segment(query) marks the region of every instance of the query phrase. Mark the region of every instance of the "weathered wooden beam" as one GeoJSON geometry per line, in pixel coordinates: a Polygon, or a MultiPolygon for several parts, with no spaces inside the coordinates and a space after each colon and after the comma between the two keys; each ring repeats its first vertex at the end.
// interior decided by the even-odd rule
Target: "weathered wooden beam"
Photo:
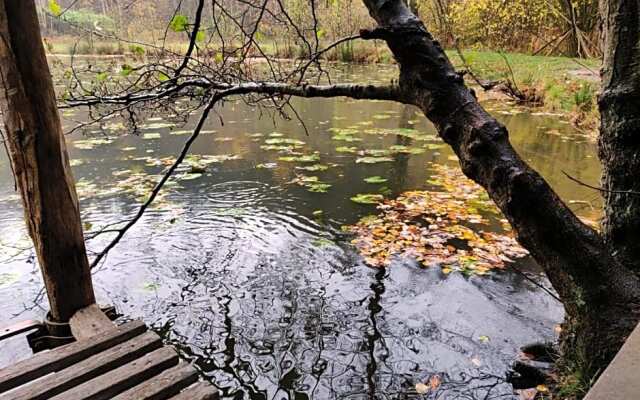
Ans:
{"type": "Polygon", "coordinates": [[[164,347],[125,365],[75,387],[50,399],[53,400],[110,400],[115,396],[137,385],[167,369],[176,365],[179,361],[177,353],[173,348],[168,347],[164,347]]]}
{"type": "Polygon", "coordinates": [[[627,340],[613,360],[601,375],[585,397],[584,400],[627,400],[640,398],[640,325],[638,325],[634,331],[627,339],[627,340]]]}
{"type": "Polygon", "coordinates": [[[173,368],[169,369],[137,386],[113,398],[112,400],[151,400],[166,399],[177,394],[182,390],[198,380],[198,373],[193,366],[183,363],[173,368]]]}
{"type": "Polygon", "coordinates": [[[53,321],[66,322],[78,310],[95,302],[90,270],[85,247],[78,201],[61,124],[56,104],[53,84],[40,33],[34,0],[0,0],[0,98],[0,110],[3,115],[4,131],[15,180],[21,195],[28,230],[33,242],[43,276],[53,321]]]}
{"type": "Polygon", "coordinates": [[[6,327],[0,328],[0,341],[19,334],[42,327],[42,322],[34,320],[27,320],[25,321],[21,321],[6,327]]]}
{"type": "Polygon", "coordinates": [[[101,375],[117,368],[161,347],[162,342],[159,336],[153,332],[147,332],[143,334],[88,358],[58,372],[47,376],[34,382],[24,385],[0,396],[0,400],[45,400],[101,375]]]}
{"type": "Polygon", "coordinates": [[[71,318],[69,322],[72,334],[76,340],[80,340],[87,339],[96,335],[113,329],[115,325],[113,323],[104,313],[97,304],[93,304],[77,311],[71,318]]]}
{"type": "Polygon", "coordinates": [[[47,352],[40,353],[32,357],[0,370],[0,393],[4,392],[53,372],[59,371],[118,344],[126,341],[145,332],[148,328],[140,321],[134,321],[122,325],[108,332],[95,336],[90,339],[73,343],[47,352]]]}
{"type": "Polygon", "coordinates": [[[206,382],[200,382],[188,388],[176,396],[170,398],[170,400],[219,400],[219,393],[210,383],[206,382]]]}

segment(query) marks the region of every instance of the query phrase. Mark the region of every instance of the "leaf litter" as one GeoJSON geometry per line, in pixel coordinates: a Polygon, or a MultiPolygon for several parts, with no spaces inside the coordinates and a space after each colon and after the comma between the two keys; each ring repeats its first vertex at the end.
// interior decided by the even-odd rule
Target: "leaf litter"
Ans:
{"type": "MultiPolygon", "coordinates": [[[[481,187],[465,177],[457,167],[431,164],[436,175],[428,182],[441,190],[409,191],[392,200],[387,200],[377,206],[380,214],[364,217],[357,224],[344,228],[355,236],[352,241],[367,264],[373,267],[388,267],[394,257],[402,256],[414,259],[424,267],[440,265],[444,274],[457,270],[467,275],[483,275],[496,268],[504,268],[506,263],[527,256],[528,252],[517,243],[507,225],[502,233],[491,232],[490,220],[486,216],[499,220],[500,212],[481,187]]],[[[373,196],[368,198],[361,197],[357,200],[374,200],[373,196]]]]}

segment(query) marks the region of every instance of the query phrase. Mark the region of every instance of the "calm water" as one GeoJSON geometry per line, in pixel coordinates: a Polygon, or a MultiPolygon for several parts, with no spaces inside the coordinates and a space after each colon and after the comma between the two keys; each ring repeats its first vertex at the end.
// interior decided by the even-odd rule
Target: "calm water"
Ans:
{"type": "MultiPolygon", "coordinates": [[[[227,397],[237,399],[368,399],[425,398],[415,393],[415,384],[437,373],[444,380],[437,394],[449,398],[512,398],[512,389],[502,380],[519,347],[528,342],[554,339],[554,327],[562,318],[562,308],[552,297],[509,268],[485,277],[466,277],[456,273],[444,275],[436,268],[420,269],[410,260],[398,260],[386,270],[367,269],[339,228],[375,211],[375,207],[356,204],[349,200],[354,194],[375,192],[377,187],[362,180],[375,174],[388,179],[389,198],[407,190],[428,188],[429,162],[455,165],[450,151],[434,142],[423,154],[395,155],[393,163],[355,164],[357,155],[337,152],[337,146],[354,146],[360,149],[385,149],[392,145],[424,146],[403,136],[362,134],[362,130],[374,128],[413,128],[431,135],[434,129],[411,107],[388,103],[333,99],[293,101],[308,130],[308,135],[298,121],[275,120],[243,104],[228,103],[220,112],[224,125],[215,117],[210,119],[207,130],[193,148],[193,154],[235,156],[230,160],[209,165],[204,175],[168,187],[162,200],[134,227],[93,276],[100,302],[113,305],[128,317],[140,317],[182,350],[227,397]],[[305,172],[333,185],[326,193],[313,193],[292,182],[302,163],[278,161],[279,153],[260,148],[274,131],[305,142],[300,151],[309,154],[318,151],[321,163],[331,167],[323,172],[305,172]],[[330,128],[357,127],[361,141],[349,143],[332,140],[330,128]]],[[[69,136],[69,147],[81,196],[82,214],[87,232],[132,216],[140,199],[116,183],[138,173],[159,174],[163,167],[157,160],[177,153],[187,136],[169,133],[192,127],[162,127],[165,122],[153,118],[141,136],[114,136],[109,129],[98,135],[113,137],[112,143],[82,146],[82,135],[69,136]]],[[[598,195],[567,180],[562,170],[590,183],[598,182],[599,169],[594,145],[553,116],[532,115],[495,104],[488,104],[508,127],[516,148],[582,216],[593,219],[599,215],[598,195]]],[[[0,159],[0,324],[42,316],[42,309],[31,305],[42,282],[26,240],[19,202],[14,194],[6,155],[0,159]]],[[[29,355],[23,337],[0,343],[0,366],[29,355]]],[[[355,80],[385,76],[393,67],[345,68],[343,75],[355,80]]],[[[546,287],[531,259],[517,264],[546,287]]],[[[89,249],[98,252],[108,239],[105,235],[89,241],[89,249]]],[[[66,127],[71,127],[80,114],[66,116],[66,127]]]]}

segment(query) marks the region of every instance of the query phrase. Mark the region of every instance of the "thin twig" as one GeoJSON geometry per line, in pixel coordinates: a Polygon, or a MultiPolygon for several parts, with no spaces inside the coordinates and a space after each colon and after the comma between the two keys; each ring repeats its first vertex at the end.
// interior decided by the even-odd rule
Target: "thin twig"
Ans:
{"type": "Polygon", "coordinates": [[[101,261],[111,249],[115,247],[130,228],[142,217],[146,210],[155,199],[164,185],[182,162],[188,153],[191,146],[199,135],[208,117],[210,112],[216,103],[227,95],[233,94],[233,89],[215,93],[203,111],[196,127],[191,135],[185,143],[177,159],[159,181],[151,192],[148,199],[141,205],[136,214],[123,228],[119,229],[116,237],[95,257],[90,266],[92,270],[101,261]]]}
{"type": "Polygon", "coordinates": [[[639,195],[640,197],[640,192],[636,191],[628,190],[629,191],[621,190],[614,190],[606,189],[601,187],[595,186],[585,183],[570,175],[567,172],[563,171],[562,172],[566,177],[580,185],[599,191],[605,193],[622,194],[639,195]]]}

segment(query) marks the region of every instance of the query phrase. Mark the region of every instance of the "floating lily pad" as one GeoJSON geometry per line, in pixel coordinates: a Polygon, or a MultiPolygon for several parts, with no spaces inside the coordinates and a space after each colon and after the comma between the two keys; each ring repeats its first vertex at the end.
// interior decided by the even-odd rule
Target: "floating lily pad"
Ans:
{"type": "Polygon", "coordinates": [[[203,176],[203,173],[193,173],[189,172],[189,173],[178,175],[177,174],[176,179],[183,181],[190,180],[192,180],[200,178],[203,176]]]}
{"type": "Polygon", "coordinates": [[[393,154],[391,150],[381,149],[367,149],[361,152],[364,155],[376,157],[384,157],[389,156],[393,154]]]}
{"type": "Polygon", "coordinates": [[[328,190],[333,185],[325,183],[318,182],[316,183],[312,183],[308,185],[307,184],[307,189],[309,192],[320,193],[326,193],[328,190]]]}
{"type": "Polygon", "coordinates": [[[18,281],[20,274],[16,272],[11,272],[7,273],[0,273],[0,287],[4,287],[9,286],[18,281]]]}
{"type": "Polygon", "coordinates": [[[384,196],[380,194],[357,194],[356,196],[352,197],[351,196],[351,201],[361,204],[376,204],[384,200],[384,196]]]}
{"type": "Polygon", "coordinates": [[[325,170],[329,169],[329,166],[322,164],[313,164],[315,165],[305,166],[300,166],[296,167],[296,169],[303,170],[311,172],[325,171],[325,170]]]}
{"type": "Polygon", "coordinates": [[[160,122],[156,123],[153,123],[140,126],[141,129],[147,129],[149,130],[156,129],[168,128],[176,126],[172,123],[165,123],[160,122]]]}
{"type": "Polygon", "coordinates": [[[402,145],[393,145],[388,149],[396,153],[415,154],[421,154],[425,152],[425,149],[421,148],[410,147],[402,145]]]}
{"type": "Polygon", "coordinates": [[[243,215],[247,213],[249,211],[245,208],[239,207],[223,207],[219,208],[214,208],[207,211],[210,213],[219,216],[231,216],[235,217],[243,215]]]}
{"type": "Polygon", "coordinates": [[[357,147],[353,147],[341,146],[336,148],[336,152],[343,153],[353,153],[351,154],[357,153],[358,150],[357,147]]]}
{"type": "Polygon", "coordinates": [[[307,154],[309,155],[291,156],[287,156],[279,157],[278,160],[288,162],[300,162],[307,163],[315,162],[319,161],[320,158],[318,154],[307,154]]]}
{"type": "Polygon", "coordinates": [[[356,163],[360,163],[371,164],[385,162],[390,162],[394,161],[394,159],[390,157],[361,157],[356,159],[356,163]]]}
{"type": "Polygon", "coordinates": [[[178,130],[174,131],[172,131],[171,130],[170,135],[183,135],[190,134],[193,132],[190,130],[178,130]]]}
{"type": "Polygon", "coordinates": [[[349,142],[359,142],[363,140],[360,138],[345,134],[337,134],[333,136],[332,137],[333,140],[349,142]]]}
{"type": "Polygon", "coordinates": [[[387,182],[387,179],[379,176],[372,176],[370,177],[364,179],[364,180],[366,183],[375,184],[379,184],[387,182]]]}
{"type": "Polygon", "coordinates": [[[329,129],[329,131],[338,135],[352,136],[358,133],[358,129],[352,128],[339,128],[333,127],[329,129]]]}
{"type": "Polygon", "coordinates": [[[311,243],[312,245],[316,247],[323,248],[333,246],[336,244],[331,240],[327,238],[321,237],[314,239],[311,243]]]}
{"type": "Polygon", "coordinates": [[[145,133],[142,137],[143,139],[148,140],[160,139],[161,138],[161,134],[159,133],[145,133]]]}
{"type": "Polygon", "coordinates": [[[305,145],[305,142],[300,140],[288,138],[272,138],[266,140],[265,143],[269,145],[282,145],[284,144],[297,146],[301,146],[305,145]]]}
{"type": "Polygon", "coordinates": [[[267,151],[277,151],[283,153],[288,153],[292,152],[295,148],[294,146],[288,145],[263,145],[259,147],[262,148],[260,149],[267,151]]]}
{"type": "Polygon", "coordinates": [[[273,169],[277,167],[277,163],[261,163],[255,166],[258,169],[273,169]]]}
{"type": "Polygon", "coordinates": [[[160,284],[156,282],[147,282],[142,285],[142,288],[144,291],[153,292],[159,289],[160,288],[160,284]]]}
{"type": "Polygon", "coordinates": [[[73,142],[74,147],[84,150],[90,150],[95,148],[96,146],[101,145],[109,144],[113,143],[113,139],[109,138],[91,138],[89,139],[77,140],[73,142]]]}
{"type": "Polygon", "coordinates": [[[203,155],[201,158],[201,162],[205,164],[216,163],[221,163],[227,161],[235,160],[239,160],[243,158],[239,155],[235,154],[222,154],[220,155],[203,155]]]}

